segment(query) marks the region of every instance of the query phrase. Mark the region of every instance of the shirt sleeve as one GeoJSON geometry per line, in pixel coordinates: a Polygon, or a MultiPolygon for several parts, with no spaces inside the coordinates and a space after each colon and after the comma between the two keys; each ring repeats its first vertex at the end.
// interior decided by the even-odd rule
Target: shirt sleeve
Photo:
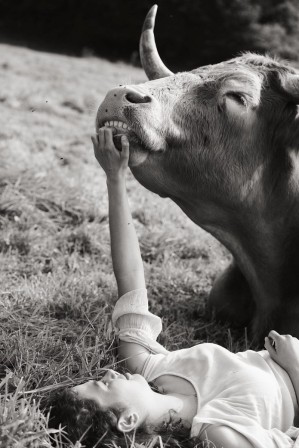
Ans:
{"type": "Polygon", "coordinates": [[[129,292],[120,297],[115,306],[112,316],[112,322],[115,330],[119,338],[120,339],[126,342],[132,342],[140,345],[144,347],[154,354],[167,354],[168,352],[163,346],[156,341],[158,336],[162,330],[162,323],[160,318],[149,311],[148,304],[147,289],[137,289],[129,292]]]}

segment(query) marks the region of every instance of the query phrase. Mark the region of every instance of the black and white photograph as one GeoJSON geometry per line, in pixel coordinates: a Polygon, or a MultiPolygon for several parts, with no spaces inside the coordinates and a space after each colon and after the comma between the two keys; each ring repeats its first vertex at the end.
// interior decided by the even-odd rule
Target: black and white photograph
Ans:
{"type": "Polygon", "coordinates": [[[299,448],[299,0],[133,0],[0,0],[0,448],[299,448]]]}

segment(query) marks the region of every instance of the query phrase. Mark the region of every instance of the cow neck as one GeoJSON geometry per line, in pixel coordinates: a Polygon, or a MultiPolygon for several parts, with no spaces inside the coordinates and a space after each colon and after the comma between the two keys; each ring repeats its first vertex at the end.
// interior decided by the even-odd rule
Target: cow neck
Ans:
{"type": "Polygon", "coordinates": [[[205,206],[202,202],[189,204],[176,198],[176,202],[190,219],[210,233],[224,245],[233,255],[237,264],[247,280],[253,294],[259,303],[267,308],[275,308],[279,303],[282,295],[287,294],[292,295],[299,291],[298,279],[299,265],[298,256],[295,261],[295,253],[297,256],[299,249],[299,236],[294,235],[293,241],[286,241],[286,235],[292,235],[292,229],[288,230],[280,210],[280,215],[275,218],[271,215],[266,219],[262,216],[268,213],[258,212],[254,206],[250,209],[232,212],[223,210],[216,206],[205,206]],[[292,260],[292,266],[290,266],[290,256],[292,260]]]}
{"type": "Polygon", "coordinates": [[[279,285],[272,279],[279,279],[279,266],[273,245],[271,237],[269,239],[269,232],[264,233],[262,228],[252,225],[247,221],[243,227],[239,222],[237,231],[233,232],[236,226],[232,224],[232,228],[223,228],[213,225],[209,225],[203,226],[206,230],[219,240],[232,254],[238,266],[244,275],[254,296],[263,300],[257,300],[262,304],[266,304],[268,310],[271,307],[275,308],[279,301],[279,285]]]}

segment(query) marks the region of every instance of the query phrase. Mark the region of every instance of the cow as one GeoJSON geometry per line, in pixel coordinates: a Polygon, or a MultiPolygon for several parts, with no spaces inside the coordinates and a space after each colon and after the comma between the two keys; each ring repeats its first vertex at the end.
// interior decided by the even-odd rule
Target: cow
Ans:
{"type": "Polygon", "coordinates": [[[153,33],[157,7],[153,6],[145,20],[140,41],[140,58],[149,81],[142,84],[121,86],[110,90],[97,111],[96,128],[104,126],[115,127],[117,136],[126,133],[130,142],[129,166],[134,176],[143,186],[163,197],[171,198],[191,220],[218,239],[233,254],[233,261],[215,281],[208,299],[209,309],[213,311],[217,319],[225,320],[239,326],[250,326],[254,339],[261,340],[271,328],[299,337],[299,72],[287,64],[269,56],[247,53],[225,62],[201,67],[191,71],[174,74],[164,64],[158,54],[153,33]]]}

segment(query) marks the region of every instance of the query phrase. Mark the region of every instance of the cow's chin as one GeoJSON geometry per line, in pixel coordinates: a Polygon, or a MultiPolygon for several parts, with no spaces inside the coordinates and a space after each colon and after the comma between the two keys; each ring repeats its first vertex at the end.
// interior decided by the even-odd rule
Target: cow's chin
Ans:
{"type": "Polygon", "coordinates": [[[123,135],[126,135],[129,141],[130,148],[130,152],[129,165],[132,168],[140,165],[144,163],[148,158],[152,156],[156,153],[160,153],[164,151],[166,147],[166,143],[162,137],[154,132],[148,128],[140,128],[138,134],[131,129],[124,129],[114,128],[113,133],[113,137],[114,143],[117,148],[120,152],[122,148],[121,139],[123,135]]]}
{"type": "Polygon", "coordinates": [[[142,146],[131,144],[130,147],[130,151],[129,164],[130,168],[133,168],[141,165],[145,163],[148,158],[150,154],[150,152],[142,147],[142,146]]]}

